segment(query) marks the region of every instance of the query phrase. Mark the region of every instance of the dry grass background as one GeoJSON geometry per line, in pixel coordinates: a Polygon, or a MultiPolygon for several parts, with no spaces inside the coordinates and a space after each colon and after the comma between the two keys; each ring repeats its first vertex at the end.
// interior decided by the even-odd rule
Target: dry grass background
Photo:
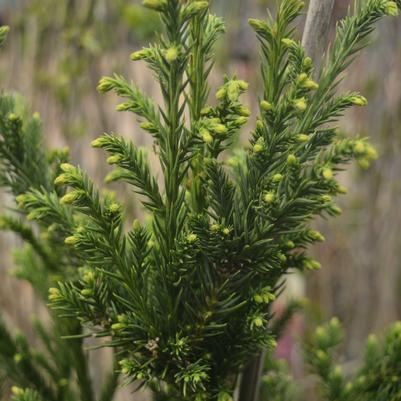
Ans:
{"type": "MultiPolygon", "coordinates": [[[[328,240],[314,250],[325,268],[312,276],[300,278],[301,282],[306,282],[306,293],[310,297],[314,312],[321,317],[339,316],[344,323],[348,336],[346,355],[352,362],[368,332],[381,330],[383,326],[401,317],[401,214],[399,205],[401,198],[401,87],[401,23],[394,21],[382,26],[373,39],[373,45],[364,53],[345,78],[344,86],[359,89],[370,98],[368,108],[347,114],[342,124],[348,132],[366,134],[378,148],[381,157],[368,171],[354,170],[342,178],[351,191],[341,203],[345,214],[334,222],[317,222],[328,240]]],[[[161,98],[151,75],[142,65],[129,62],[127,58],[136,45],[125,41],[104,53],[89,56],[88,64],[76,81],[71,77],[66,81],[72,101],[67,104],[59,102],[53,91],[36,79],[38,71],[56,74],[60,54],[65,51],[61,38],[54,34],[47,42],[49,47],[43,55],[39,38],[38,21],[33,15],[27,23],[32,32],[23,44],[20,32],[12,33],[6,51],[0,57],[0,73],[7,88],[19,91],[26,96],[33,109],[42,115],[46,139],[50,147],[70,146],[73,161],[86,168],[100,183],[106,172],[103,155],[89,147],[90,140],[103,132],[112,130],[135,140],[136,144],[150,148],[150,139],[140,131],[132,115],[115,113],[116,97],[102,97],[95,92],[95,85],[100,76],[115,71],[123,73],[156,99],[161,98]]],[[[215,87],[221,78],[220,69],[224,67],[251,82],[251,93],[257,92],[258,85],[255,41],[250,30],[245,28],[246,16],[259,14],[260,6],[256,0],[237,0],[237,8],[232,6],[235,0],[223,0],[215,4],[219,14],[224,13],[230,18],[230,23],[238,29],[229,29],[229,36],[220,44],[218,65],[211,81],[215,87]]],[[[32,313],[44,315],[46,310],[36,299],[29,286],[10,277],[8,271],[12,266],[10,248],[22,245],[12,237],[1,233],[0,238],[0,308],[10,326],[19,328],[26,333],[31,333],[28,317],[32,313]]],[[[93,373],[101,383],[105,367],[109,366],[107,351],[95,351],[91,356],[94,366],[93,373]]],[[[132,194],[119,187],[114,187],[125,200],[127,209],[134,216],[142,216],[132,194]]],[[[333,22],[344,14],[349,0],[337,0],[333,22]]],[[[118,400],[132,399],[131,390],[125,389],[118,400]]],[[[2,193],[0,209],[7,205],[7,195],[2,193]]],[[[150,150],[149,155],[156,172],[159,168],[150,150]]],[[[255,108],[256,98],[248,98],[248,104],[255,108]]]]}

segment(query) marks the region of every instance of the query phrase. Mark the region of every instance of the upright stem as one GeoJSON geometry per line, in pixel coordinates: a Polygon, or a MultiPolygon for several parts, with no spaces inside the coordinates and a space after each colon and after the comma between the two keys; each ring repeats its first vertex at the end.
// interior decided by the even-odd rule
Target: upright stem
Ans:
{"type": "Polygon", "coordinates": [[[315,70],[318,74],[320,67],[321,59],[327,45],[331,17],[334,4],[334,0],[310,0],[310,2],[305,25],[302,43],[305,49],[307,55],[311,57],[315,64],[315,70]]]}
{"type": "MultiPolygon", "coordinates": [[[[315,65],[315,71],[318,73],[320,69],[320,62],[327,44],[331,16],[334,4],[334,0],[310,0],[302,42],[306,52],[314,61],[315,65]]],[[[259,400],[260,383],[265,357],[265,350],[259,356],[252,360],[242,375],[239,397],[239,401],[255,401],[259,400]]],[[[271,88],[278,87],[270,84],[266,87],[265,98],[274,102],[276,94],[270,92],[271,88]]],[[[279,60],[274,60],[271,64],[278,69],[279,60]]],[[[271,73],[275,77],[278,72],[273,69],[271,73]]]]}
{"type": "Polygon", "coordinates": [[[259,399],[261,378],[263,371],[264,362],[266,353],[266,351],[262,351],[248,366],[245,370],[242,376],[239,395],[239,401],[256,401],[259,399]]]}

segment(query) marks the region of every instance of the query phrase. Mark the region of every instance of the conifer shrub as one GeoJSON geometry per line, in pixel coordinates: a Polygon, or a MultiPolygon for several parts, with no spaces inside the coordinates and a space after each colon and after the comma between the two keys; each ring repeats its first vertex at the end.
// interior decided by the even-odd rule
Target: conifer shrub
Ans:
{"type": "MultiPolygon", "coordinates": [[[[241,95],[248,90],[248,83],[235,76],[226,76],[211,102],[208,79],[214,60],[213,46],[225,29],[223,20],[210,13],[208,1],[145,0],[144,5],[158,13],[164,26],[157,42],[132,54],[131,60],[146,62],[159,85],[163,100],[159,106],[133,83],[118,74],[101,79],[98,88],[100,93],[114,92],[123,99],[116,111],[133,113],[140,121],[141,128],[152,136],[162,172],[159,182],[144,152],[131,141],[112,133],[104,134],[92,142],[92,146],[103,150],[114,169],[106,178],[106,182],[125,182],[132,186],[149,217],[149,223],[129,222],[124,215],[124,207],[112,196],[103,196],[84,170],[67,162],[65,153],[56,152],[46,159],[17,115],[2,105],[0,150],[2,182],[16,197],[21,218],[29,220],[42,234],[24,223],[24,230],[19,228],[20,221],[5,219],[3,225],[19,233],[29,244],[29,251],[39,258],[49,257],[60,278],[49,290],[51,306],[57,318],[79,322],[85,329],[68,337],[80,341],[86,337],[105,338],[118,359],[118,370],[130,381],[138,381],[166,398],[201,401],[207,399],[230,400],[245,365],[262,349],[274,349],[276,338],[270,328],[272,303],[284,288],[286,275],[293,270],[317,270],[321,265],[307,254],[308,246],[325,238],[309,226],[315,216],[333,217],[341,212],[334,198],[346,192],[336,179],[337,173],[354,158],[365,168],[378,155],[365,138],[349,138],[338,135],[337,120],[349,107],[367,105],[367,100],[358,92],[336,93],[342,74],[365,44],[376,23],[384,16],[397,16],[401,1],[369,0],[358,2],[354,12],[338,25],[336,36],[324,60],[322,71],[314,77],[313,62],[296,39],[294,23],[304,4],[299,0],[281,0],[275,17],[249,21],[260,43],[262,87],[257,116],[250,121],[251,111],[241,102],[241,95]],[[249,142],[227,160],[239,132],[250,125],[249,142]]],[[[16,399],[34,399],[38,393],[17,388],[16,399]]],[[[29,263],[25,263],[26,278],[33,282],[38,277],[29,263]]]]}

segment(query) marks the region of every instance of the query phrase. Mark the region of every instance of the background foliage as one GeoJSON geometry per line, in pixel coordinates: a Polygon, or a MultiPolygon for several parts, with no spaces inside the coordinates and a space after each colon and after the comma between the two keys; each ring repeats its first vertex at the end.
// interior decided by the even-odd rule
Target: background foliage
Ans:
{"type": "MultiPolygon", "coordinates": [[[[344,208],[352,213],[352,218],[345,216],[344,220],[355,224],[339,224],[336,228],[334,240],[335,246],[323,247],[323,253],[325,257],[325,265],[333,263],[333,269],[326,269],[333,273],[327,273],[324,271],[318,275],[323,278],[316,282],[312,288],[314,296],[319,296],[320,305],[323,305],[322,312],[328,316],[335,314],[340,316],[344,320],[348,331],[354,333],[346,338],[351,338],[348,347],[348,353],[351,357],[356,354],[359,342],[358,338],[365,338],[369,330],[382,327],[382,322],[388,323],[398,316],[398,310],[393,308],[397,303],[399,291],[397,284],[399,277],[399,273],[397,258],[397,243],[391,244],[393,250],[389,251],[389,239],[395,236],[385,235],[382,236],[383,240],[377,243],[375,234],[383,222],[391,222],[386,225],[390,229],[396,225],[391,224],[398,215],[395,205],[397,204],[397,187],[391,184],[392,180],[388,178],[397,174],[396,157],[392,158],[386,158],[367,173],[372,175],[376,171],[376,178],[374,181],[374,186],[367,184],[368,180],[365,173],[357,172],[359,179],[350,186],[351,194],[355,194],[356,200],[353,204],[355,208],[349,209],[346,203],[344,208]],[[372,303],[369,307],[369,313],[376,308],[381,308],[377,315],[379,319],[374,325],[370,326],[372,320],[366,319],[357,323],[353,318],[359,315],[357,311],[364,307],[364,303],[358,303],[350,301],[345,302],[340,300],[350,299],[351,294],[358,294],[358,292],[350,291],[350,286],[355,282],[354,278],[349,276],[351,271],[357,271],[359,287],[363,291],[370,289],[363,299],[372,299],[372,303]],[[363,244],[350,245],[350,240],[344,238],[348,229],[352,234],[355,229],[363,230],[366,236],[363,244]],[[360,188],[366,188],[368,195],[364,199],[375,199],[375,203],[370,203],[366,206],[358,200],[360,191],[360,188]],[[341,269],[337,266],[338,256],[340,254],[344,255],[345,260],[343,264],[345,268],[341,269]],[[364,274],[367,262],[371,267],[371,271],[378,272],[371,275],[364,274]],[[369,221],[374,229],[365,230],[361,222],[369,221]],[[377,213],[383,209],[383,205],[395,206],[380,213],[377,213]],[[380,283],[380,294],[375,287],[378,279],[380,283]],[[354,305],[353,313],[349,315],[350,310],[348,305],[354,305]],[[374,252],[375,258],[371,257],[373,249],[381,249],[374,252]],[[352,265],[361,266],[355,270],[350,267],[352,265]],[[370,246],[374,238],[375,247],[370,246]],[[378,187],[380,190],[380,197],[376,196],[378,192],[378,187]],[[337,296],[339,289],[340,289],[342,296],[337,296]],[[355,252],[364,257],[354,256],[355,252]],[[393,283],[393,287],[389,288],[389,282],[393,283]],[[385,163],[386,169],[383,168],[381,163],[385,163]],[[381,265],[382,269],[377,269],[377,265],[381,265]],[[389,276],[394,278],[388,281],[389,276]],[[384,259],[388,263],[383,263],[384,259]],[[377,171],[381,171],[379,175],[377,171]]],[[[75,65],[71,70],[75,72],[68,77],[68,72],[65,80],[66,84],[61,85],[61,91],[58,84],[54,84],[53,80],[39,76],[37,84],[41,91],[35,89],[31,92],[35,107],[44,110],[48,110],[49,105],[57,105],[60,101],[60,106],[56,106],[52,117],[49,118],[49,113],[43,114],[45,119],[45,125],[51,127],[51,131],[57,134],[48,139],[54,144],[63,144],[70,142],[75,161],[80,158],[82,140],[77,138],[76,133],[85,131],[84,126],[90,127],[89,131],[93,134],[100,132],[108,126],[115,127],[112,115],[106,111],[103,115],[109,118],[108,124],[104,126],[104,121],[99,120],[102,113],[86,109],[82,109],[82,104],[86,105],[95,102],[81,101],[82,98],[87,99],[83,93],[87,90],[91,90],[94,88],[89,84],[83,84],[84,89],[82,90],[76,79],[80,75],[79,71],[88,71],[88,66],[87,61],[83,61],[82,66],[82,70],[77,70],[75,65]],[[63,90],[65,94],[69,91],[76,92],[76,102],[73,101],[71,105],[63,103],[63,90]],[[40,103],[44,99],[56,99],[56,103],[52,100],[47,100],[44,105],[40,103]],[[82,113],[85,117],[76,119],[76,116],[82,113]],[[64,113],[64,110],[68,110],[71,106],[73,111],[64,113]],[[73,108],[80,104],[79,111],[73,108]],[[46,94],[45,96],[39,95],[43,90],[46,94]],[[95,129],[93,124],[100,124],[95,129]],[[86,120],[90,118],[90,125],[86,120]],[[73,86],[77,83],[77,89],[73,86]],[[71,138],[72,131],[74,133],[71,138]],[[67,138],[63,135],[66,134],[67,138]]],[[[396,41],[391,40],[394,36],[394,32],[398,32],[399,24],[395,22],[386,27],[381,28],[381,44],[376,48],[376,52],[372,51],[368,56],[370,61],[372,56],[377,54],[377,65],[367,83],[369,88],[375,93],[381,93],[377,101],[377,107],[373,106],[369,108],[367,114],[359,110],[354,116],[348,115],[349,118],[353,117],[355,121],[363,120],[363,125],[373,127],[373,124],[366,124],[366,120],[370,118],[374,119],[375,123],[381,121],[385,124],[389,119],[387,113],[393,113],[398,114],[398,103],[393,83],[397,81],[396,76],[399,57],[399,48],[396,41]],[[384,66],[382,62],[383,57],[390,57],[394,61],[389,64],[393,67],[395,72],[386,74],[387,83],[374,85],[375,80],[373,75],[384,66]],[[383,102],[390,102],[385,116],[381,118],[373,118],[371,112],[373,110],[380,115],[382,109],[384,111],[383,102]],[[386,93],[385,100],[381,99],[382,93],[386,93]],[[389,40],[383,39],[383,35],[389,38],[389,40]],[[386,42],[387,46],[381,45],[386,42]],[[381,52],[377,50],[380,46],[381,52]]],[[[374,142],[379,145],[379,150],[382,148],[388,150],[397,149],[397,136],[392,134],[396,127],[388,127],[384,125],[384,131],[386,134],[381,135],[378,141],[374,142]]],[[[104,47],[102,51],[94,56],[92,51],[84,50],[85,55],[82,59],[90,59],[94,57],[96,66],[103,65],[105,59],[110,59],[110,54],[116,55],[112,44],[104,47]],[[103,61],[98,62],[99,59],[103,61]]],[[[234,50],[232,54],[240,67],[245,71],[247,76],[254,76],[252,69],[242,55],[234,50]]],[[[18,70],[14,68],[14,74],[10,75],[6,73],[10,80],[9,87],[24,89],[28,84],[15,80],[16,76],[31,76],[28,74],[16,74],[18,70]]],[[[127,49],[124,49],[122,44],[120,54],[126,54],[129,49],[137,46],[132,43],[132,34],[124,34],[120,40],[119,44],[127,43],[127,49]]],[[[52,50],[52,54],[60,54],[60,63],[56,70],[55,74],[51,73],[50,76],[58,76],[60,71],[68,70],[70,67],[63,67],[63,49],[52,50]]],[[[103,175],[96,168],[97,164],[86,156],[82,163],[85,167],[94,168],[99,175],[103,175]]],[[[360,69],[366,69],[367,63],[359,64],[355,73],[359,76],[360,69]]],[[[125,21],[117,25],[125,32],[124,24],[132,23],[136,19],[133,17],[132,21],[125,21]]],[[[102,66],[102,71],[109,71],[115,68],[111,66],[106,61],[106,65],[102,66]]],[[[31,56],[28,51],[24,50],[20,52],[28,59],[28,65],[31,56]]],[[[339,1],[337,10],[340,14],[343,6],[339,1]]],[[[121,64],[125,63],[125,59],[121,55],[119,59],[121,64]]],[[[140,34],[135,37],[145,37],[148,33],[140,34]]],[[[130,14],[125,11],[123,15],[125,19],[130,14]]],[[[381,129],[375,129],[373,133],[381,132],[381,129]]],[[[26,68],[29,72],[31,67],[26,67],[22,66],[21,69],[26,68]]],[[[52,35],[43,35],[47,40],[52,35]]],[[[121,123],[117,124],[125,125],[126,119],[121,123]]],[[[359,238],[359,235],[353,235],[353,238],[359,238]]],[[[42,66],[36,71],[43,71],[42,66]]],[[[349,178],[346,177],[343,179],[348,182],[349,178]]],[[[7,304],[7,299],[4,299],[3,303],[7,304]]],[[[32,23],[26,25],[32,28],[32,23]]],[[[25,49],[29,49],[31,47],[26,45],[25,49]]],[[[86,144],[88,139],[82,139],[86,144]]],[[[72,45],[73,48],[82,46],[72,45]]],[[[140,9],[133,7],[133,11],[140,9]]],[[[146,143],[146,139],[142,139],[143,143],[146,143]]],[[[26,33],[29,28],[24,28],[26,33]]],[[[380,40],[376,36],[375,41],[380,40]]],[[[143,76],[142,71],[138,75],[143,76]]],[[[13,49],[14,52],[15,47],[10,45],[13,49]]],[[[70,49],[65,53],[69,54],[70,49]]],[[[98,77],[103,73],[99,72],[98,77]]],[[[33,14],[29,14],[31,19],[33,14]]],[[[58,28],[58,32],[63,31],[58,28]]],[[[114,60],[119,60],[115,56],[114,60]]],[[[102,109],[107,109],[110,107],[105,107],[102,109]]],[[[47,45],[42,46],[46,49],[47,45]]],[[[74,97],[67,96],[69,99],[74,97]]],[[[126,32],[130,30],[127,27],[126,32]]],[[[397,121],[392,118],[391,121],[397,121]]],[[[39,39],[38,42],[43,43],[39,39]]],[[[66,34],[67,39],[69,34],[66,34]]],[[[362,82],[360,87],[363,87],[362,82]]],[[[10,298],[6,296],[4,298],[10,298]]]]}

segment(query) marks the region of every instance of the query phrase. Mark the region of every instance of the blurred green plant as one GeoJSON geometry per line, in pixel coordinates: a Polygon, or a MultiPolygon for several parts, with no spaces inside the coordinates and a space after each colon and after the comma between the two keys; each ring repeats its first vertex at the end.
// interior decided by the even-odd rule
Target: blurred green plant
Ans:
{"type": "Polygon", "coordinates": [[[313,371],[318,375],[323,399],[332,400],[397,401],[401,399],[401,322],[397,322],[387,330],[381,341],[374,335],[370,335],[365,347],[363,359],[360,367],[355,375],[344,375],[341,366],[336,363],[336,349],[343,340],[343,333],[341,325],[338,320],[334,318],[327,325],[318,327],[306,349],[306,358],[313,371]]]}
{"type": "MultiPolygon", "coordinates": [[[[18,331],[14,336],[0,319],[0,375],[13,384],[14,399],[54,401],[70,400],[95,401],[95,395],[89,371],[88,358],[81,336],[82,328],[78,320],[74,318],[61,318],[50,312],[52,322],[46,328],[37,317],[32,320],[33,329],[39,343],[35,346],[31,345],[23,334],[18,331]],[[75,341],[67,342],[61,338],[73,336],[75,341]]],[[[60,164],[68,161],[68,149],[49,152],[45,149],[40,118],[37,113],[30,116],[20,97],[2,92],[0,96],[0,186],[8,190],[11,196],[18,201],[23,193],[29,190],[44,193],[49,203],[65,193],[62,189],[56,188],[53,181],[60,171],[60,164]]],[[[79,265],[74,251],[64,246],[65,233],[55,220],[52,224],[37,224],[33,225],[29,222],[35,217],[14,210],[14,212],[0,217],[0,230],[11,230],[23,241],[24,246],[14,250],[15,268],[12,273],[17,277],[30,283],[38,297],[46,303],[50,287],[60,280],[71,280],[78,275],[79,265]]],[[[103,388],[99,401],[107,401],[112,399],[118,382],[118,372],[112,371],[103,388]]],[[[1,27],[0,32],[0,43],[4,42],[9,27],[1,27]]],[[[65,218],[69,219],[74,217],[67,212],[65,218]]]]}
{"type": "MultiPolygon", "coordinates": [[[[71,277],[62,276],[57,287],[50,288],[50,301],[60,317],[84,324],[88,331],[70,336],[80,339],[89,336],[109,338],[107,345],[118,351],[119,370],[131,380],[137,380],[169,398],[199,401],[209,399],[231,401],[240,374],[250,359],[263,348],[272,349],[275,344],[275,335],[269,328],[272,303],[285,285],[285,276],[291,269],[316,270],[321,265],[306,254],[308,245],[325,240],[320,233],[310,228],[311,219],[316,215],[333,216],[340,212],[332,198],[344,192],[334,176],[353,158],[368,164],[377,155],[364,138],[340,139],[333,124],[347,108],[366,105],[366,98],[355,92],[338,95],[336,91],[342,73],[365,44],[376,23],[385,15],[395,16],[401,4],[386,0],[359,1],[355,15],[349,15],[340,26],[317,83],[312,79],[313,62],[294,38],[294,21],[304,5],[300,0],[281,0],[275,19],[249,21],[261,42],[263,90],[258,117],[247,147],[227,166],[219,156],[230,147],[237,133],[248,122],[251,112],[239,99],[249,85],[236,77],[226,77],[216,94],[217,104],[208,105],[208,78],[213,62],[213,46],[224,29],[223,20],[208,12],[208,1],[145,0],[144,5],[158,12],[165,28],[156,43],[132,54],[132,59],[146,61],[160,87],[164,102],[160,106],[121,76],[105,77],[99,82],[99,92],[114,91],[125,100],[116,110],[132,112],[138,116],[142,129],[150,134],[163,172],[164,188],[160,189],[143,151],[116,134],[104,134],[91,144],[109,154],[107,162],[117,168],[107,176],[107,181],[123,181],[132,185],[152,218],[148,227],[136,220],[127,233],[122,205],[110,196],[103,196],[83,170],[57,158],[44,185],[24,187],[25,157],[21,165],[21,132],[10,135],[4,130],[2,148],[3,181],[16,195],[20,213],[47,232],[43,241],[65,266],[63,272],[71,271],[71,277]],[[26,191],[17,194],[15,187],[26,191]]],[[[20,117],[8,114],[5,119],[12,129],[20,117]]],[[[26,390],[17,390],[16,396],[24,396],[26,390]]]]}
{"type": "MultiPolygon", "coordinates": [[[[324,401],[400,401],[401,394],[401,322],[396,322],[379,338],[373,334],[369,336],[363,351],[363,356],[359,366],[345,373],[339,361],[341,361],[341,354],[337,351],[344,339],[343,329],[338,319],[333,318],[330,322],[317,328],[309,340],[305,341],[305,359],[312,372],[318,377],[318,399],[324,401]]],[[[271,353],[267,358],[262,383],[262,389],[260,400],[289,401],[309,399],[311,394],[305,395],[304,390],[291,376],[285,360],[277,361],[271,353]]]]}

